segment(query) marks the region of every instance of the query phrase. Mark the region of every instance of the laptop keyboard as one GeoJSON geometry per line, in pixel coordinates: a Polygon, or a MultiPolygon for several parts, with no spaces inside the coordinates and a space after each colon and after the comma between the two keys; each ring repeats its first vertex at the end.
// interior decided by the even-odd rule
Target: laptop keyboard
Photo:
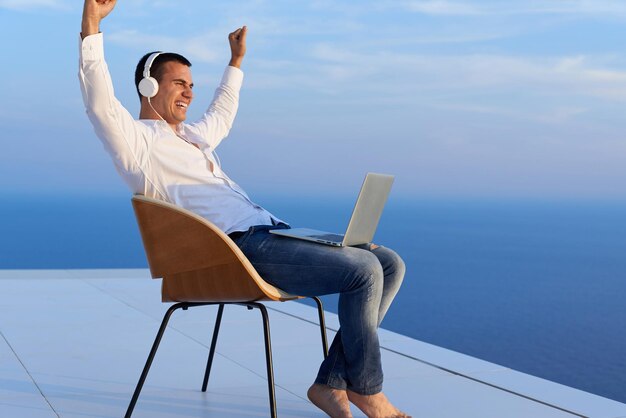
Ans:
{"type": "Polygon", "coordinates": [[[344,237],[343,235],[339,234],[334,234],[328,233],[330,234],[323,234],[313,235],[310,237],[323,240],[328,241],[342,242],[344,237]]]}

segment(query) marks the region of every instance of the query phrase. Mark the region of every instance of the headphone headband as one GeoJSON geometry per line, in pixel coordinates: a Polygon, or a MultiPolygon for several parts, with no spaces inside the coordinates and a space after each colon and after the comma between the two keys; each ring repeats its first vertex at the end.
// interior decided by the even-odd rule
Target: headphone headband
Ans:
{"type": "Polygon", "coordinates": [[[153,63],[156,58],[164,52],[160,51],[151,54],[146,61],[143,74],[144,78],[149,78],[150,76],[150,70],[153,63]]]}

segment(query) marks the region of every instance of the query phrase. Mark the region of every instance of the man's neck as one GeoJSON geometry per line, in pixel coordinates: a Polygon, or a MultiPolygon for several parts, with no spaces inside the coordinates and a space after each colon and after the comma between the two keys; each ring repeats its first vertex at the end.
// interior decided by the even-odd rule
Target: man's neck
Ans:
{"type": "Polygon", "coordinates": [[[152,109],[148,106],[144,106],[142,105],[140,109],[139,119],[156,120],[162,120],[162,118],[152,109]]]}
{"type": "Polygon", "coordinates": [[[147,108],[143,106],[142,106],[140,110],[139,119],[146,120],[161,120],[167,123],[176,134],[177,131],[177,124],[172,124],[165,121],[156,111],[149,107],[147,108]]]}

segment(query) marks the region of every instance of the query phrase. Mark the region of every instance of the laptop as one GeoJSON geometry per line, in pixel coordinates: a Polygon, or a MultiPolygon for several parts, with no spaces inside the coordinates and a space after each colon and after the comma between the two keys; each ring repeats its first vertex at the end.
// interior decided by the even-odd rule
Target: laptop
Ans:
{"type": "Polygon", "coordinates": [[[352,246],[371,243],[377,228],[379,220],[388,197],[394,179],[392,175],[368,173],[365,178],[358,197],[348,226],[345,234],[338,234],[306,228],[278,229],[270,230],[270,233],[287,237],[306,240],[333,246],[352,246]]]}

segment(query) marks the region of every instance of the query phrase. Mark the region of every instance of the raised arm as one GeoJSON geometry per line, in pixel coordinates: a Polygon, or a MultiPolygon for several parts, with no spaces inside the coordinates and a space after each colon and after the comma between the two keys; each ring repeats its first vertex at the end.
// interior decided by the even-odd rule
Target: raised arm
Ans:
{"type": "Polygon", "coordinates": [[[81,36],[83,40],[87,36],[99,33],[100,29],[100,22],[112,11],[116,4],[116,0],[85,0],[84,4],[81,29],[81,36]]]}
{"type": "Polygon", "coordinates": [[[85,0],[83,12],[81,38],[79,53],[79,78],[82,95],[87,114],[98,137],[124,179],[135,192],[144,192],[144,184],[141,179],[143,174],[143,164],[148,147],[145,126],[137,122],[115,97],[112,81],[104,57],[103,34],[99,33],[101,20],[110,13],[115,5],[115,0],[85,0]]]}
{"type": "Polygon", "coordinates": [[[209,146],[213,149],[227,136],[233,124],[238,109],[239,93],[243,79],[243,73],[240,69],[246,50],[247,26],[242,26],[228,35],[231,52],[231,58],[229,64],[215,93],[213,100],[201,119],[196,122],[186,126],[189,132],[195,135],[196,140],[209,146]]]}
{"type": "Polygon", "coordinates": [[[240,68],[244,56],[246,52],[246,42],[247,28],[248,27],[244,26],[240,28],[229,34],[229,38],[228,36],[231,52],[231,59],[228,65],[238,68],[240,68]]]}

